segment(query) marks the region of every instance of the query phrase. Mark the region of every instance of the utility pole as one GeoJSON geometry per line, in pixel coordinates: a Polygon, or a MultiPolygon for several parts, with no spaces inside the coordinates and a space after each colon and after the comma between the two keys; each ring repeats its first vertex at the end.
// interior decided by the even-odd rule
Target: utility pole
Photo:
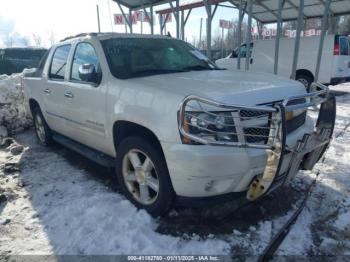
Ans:
{"type": "Polygon", "coordinates": [[[221,56],[223,59],[224,55],[224,29],[222,26],[222,35],[221,50],[221,56]]]}
{"type": "Polygon", "coordinates": [[[100,23],[100,18],[99,9],[99,5],[96,5],[97,16],[98,30],[99,34],[101,32],[100,23]]]}
{"type": "Polygon", "coordinates": [[[200,21],[200,32],[199,45],[199,49],[201,49],[202,45],[202,30],[203,18],[201,18],[200,21]]]}
{"type": "Polygon", "coordinates": [[[143,34],[143,26],[144,12],[141,11],[140,16],[141,16],[140,21],[141,19],[141,34],[143,34]]]}

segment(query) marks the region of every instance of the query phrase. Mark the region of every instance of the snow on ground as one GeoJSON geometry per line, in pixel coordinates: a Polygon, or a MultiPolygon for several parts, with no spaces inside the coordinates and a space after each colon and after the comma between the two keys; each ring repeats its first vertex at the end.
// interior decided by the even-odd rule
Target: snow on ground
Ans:
{"type": "Polygon", "coordinates": [[[67,159],[54,150],[44,148],[36,143],[33,132],[27,132],[17,137],[20,142],[25,146],[24,153],[14,156],[6,150],[1,150],[0,157],[2,163],[20,163],[21,171],[9,174],[1,173],[0,185],[7,194],[9,201],[1,206],[0,223],[0,254],[11,252],[11,254],[45,254],[49,253],[62,254],[128,254],[132,253],[149,254],[175,254],[180,250],[184,253],[195,253],[220,254],[229,250],[229,244],[221,240],[214,239],[206,241],[191,240],[185,241],[178,237],[174,237],[158,234],[155,230],[158,224],[144,211],[139,211],[128,201],[122,196],[103,185],[77,166],[70,164],[67,159]]]}
{"type": "MultiPolygon", "coordinates": [[[[321,171],[315,188],[305,208],[293,229],[284,242],[279,251],[282,254],[290,254],[290,247],[297,245],[304,246],[305,252],[308,248],[308,253],[312,254],[321,255],[350,254],[350,172],[350,126],[350,95],[338,98],[337,115],[337,120],[335,130],[335,136],[338,136],[333,141],[330,148],[327,153],[325,161],[316,165],[315,169],[321,171]],[[307,241],[303,241],[305,236],[307,236],[307,241]],[[300,242],[306,242],[301,244],[300,242]]],[[[306,171],[302,176],[311,176],[306,171]]],[[[298,250],[295,250],[297,255],[298,250]]]]}
{"type": "MultiPolygon", "coordinates": [[[[257,255],[261,253],[272,238],[293,213],[300,202],[307,187],[315,177],[314,172],[301,172],[292,183],[277,191],[275,195],[234,212],[237,202],[233,201],[226,204],[200,210],[177,208],[167,217],[153,220],[145,211],[138,210],[120,194],[113,174],[70,151],[62,147],[44,148],[37,143],[33,131],[30,130],[16,136],[18,144],[4,145],[0,147],[0,255],[33,254],[195,254],[206,254],[257,255]]],[[[350,96],[339,97],[335,135],[339,135],[333,142],[327,154],[326,161],[315,168],[321,171],[317,184],[305,208],[291,231],[278,250],[279,254],[287,255],[318,254],[350,254],[350,248],[350,148],[350,128],[344,129],[350,121],[350,96]]]]}
{"type": "Polygon", "coordinates": [[[344,83],[337,85],[333,86],[329,86],[329,88],[333,91],[343,92],[350,93],[350,83],[348,82],[349,83],[344,83]]]}

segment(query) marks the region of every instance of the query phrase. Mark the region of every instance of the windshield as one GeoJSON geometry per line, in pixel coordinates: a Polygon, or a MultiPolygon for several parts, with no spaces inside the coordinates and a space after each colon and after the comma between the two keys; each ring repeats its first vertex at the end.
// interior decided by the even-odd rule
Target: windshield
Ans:
{"type": "Polygon", "coordinates": [[[205,56],[199,51],[185,42],[176,39],[134,38],[112,38],[114,39],[102,40],[101,42],[112,74],[117,78],[124,79],[168,73],[185,72],[196,70],[217,70],[218,68],[205,56]]]}

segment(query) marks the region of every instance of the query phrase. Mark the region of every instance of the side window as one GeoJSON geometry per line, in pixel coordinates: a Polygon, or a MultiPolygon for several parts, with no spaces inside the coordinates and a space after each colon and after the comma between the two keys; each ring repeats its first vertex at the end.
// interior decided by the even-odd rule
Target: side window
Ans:
{"type": "Polygon", "coordinates": [[[49,77],[51,79],[59,80],[63,80],[65,75],[65,71],[67,63],[68,57],[70,51],[71,45],[65,45],[57,48],[53,56],[50,68],[49,77]]]}
{"type": "Polygon", "coordinates": [[[35,76],[38,77],[42,76],[42,73],[44,69],[47,59],[51,49],[50,49],[45,52],[45,53],[42,57],[39,63],[35,73],[35,76]]]}
{"type": "Polygon", "coordinates": [[[79,81],[91,83],[99,83],[101,78],[101,70],[99,61],[96,53],[94,48],[91,44],[87,43],[79,43],[76,48],[73,60],[70,79],[74,81],[79,81]]]}
{"type": "Polygon", "coordinates": [[[345,37],[341,37],[340,40],[340,55],[349,55],[349,47],[347,39],[345,37]]]}

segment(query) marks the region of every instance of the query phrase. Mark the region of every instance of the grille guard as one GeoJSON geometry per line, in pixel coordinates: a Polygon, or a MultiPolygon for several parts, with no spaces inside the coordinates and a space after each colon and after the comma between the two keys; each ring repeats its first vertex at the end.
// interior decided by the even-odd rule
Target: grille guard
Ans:
{"type": "MultiPolygon", "coordinates": [[[[179,113],[179,130],[181,135],[185,138],[200,144],[249,148],[253,148],[265,150],[267,157],[265,169],[263,174],[255,178],[250,185],[247,194],[247,198],[252,201],[257,199],[268,193],[283,184],[297,173],[299,169],[304,169],[311,170],[322,156],[328,147],[333,133],[336,115],[336,101],[334,96],[330,94],[329,89],[325,86],[319,83],[313,83],[311,86],[311,92],[303,95],[289,97],[281,102],[277,102],[269,106],[245,106],[226,104],[196,96],[188,96],[181,102],[179,113]],[[229,134],[237,136],[238,142],[224,141],[215,141],[190,133],[188,126],[193,125],[186,120],[186,113],[190,109],[194,109],[193,103],[198,105],[197,110],[209,114],[214,114],[202,106],[213,107],[232,112],[232,117],[235,128],[235,132],[229,134]],[[294,148],[289,148],[286,144],[286,127],[287,123],[286,118],[287,113],[297,110],[307,110],[312,107],[318,111],[318,115],[314,131],[310,134],[304,134],[303,138],[297,142],[294,148]],[[269,132],[269,136],[262,136],[266,139],[266,143],[248,143],[246,138],[252,134],[245,134],[242,122],[241,111],[246,111],[254,113],[261,112],[268,114],[269,132]],[[289,163],[284,163],[285,156],[290,154],[289,163]],[[281,167],[287,165],[287,171],[281,172],[281,167]],[[294,103],[302,99],[303,103],[294,103]]],[[[247,120],[256,120],[261,117],[257,117],[251,116],[247,120]]]]}

